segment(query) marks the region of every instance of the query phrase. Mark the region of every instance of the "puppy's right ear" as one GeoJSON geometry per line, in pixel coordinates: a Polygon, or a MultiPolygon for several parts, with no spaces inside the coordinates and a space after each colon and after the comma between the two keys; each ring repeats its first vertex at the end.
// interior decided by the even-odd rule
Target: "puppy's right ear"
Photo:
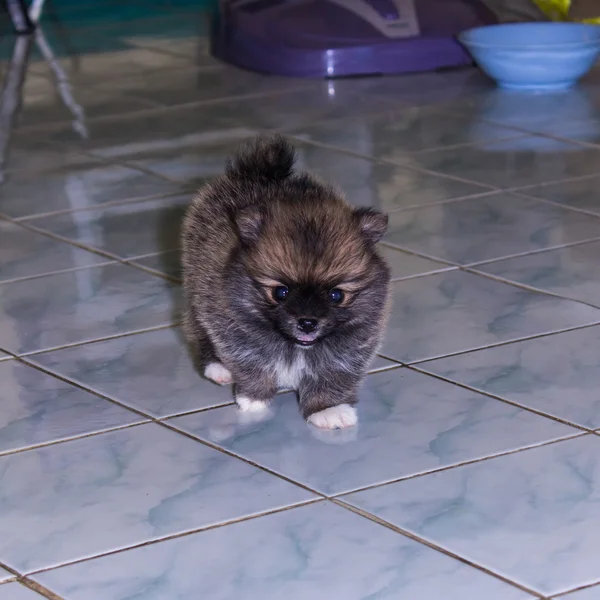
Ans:
{"type": "Polygon", "coordinates": [[[250,207],[243,210],[237,215],[236,222],[240,238],[244,244],[251,244],[257,241],[263,225],[264,219],[263,213],[257,208],[253,207],[250,207]]]}

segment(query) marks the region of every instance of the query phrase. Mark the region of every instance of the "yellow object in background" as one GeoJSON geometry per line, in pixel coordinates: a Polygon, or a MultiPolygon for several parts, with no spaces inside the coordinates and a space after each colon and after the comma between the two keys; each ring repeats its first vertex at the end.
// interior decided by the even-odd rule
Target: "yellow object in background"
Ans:
{"type": "MultiPolygon", "coordinates": [[[[571,21],[576,19],[570,18],[569,13],[571,6],[571,0],[533,0],[540,10],[550,19],[554,21],[571,21]]],[[[592,18],[577,19],[578,21],[593,24],[600,24],[600,16],[592,18]]]]}

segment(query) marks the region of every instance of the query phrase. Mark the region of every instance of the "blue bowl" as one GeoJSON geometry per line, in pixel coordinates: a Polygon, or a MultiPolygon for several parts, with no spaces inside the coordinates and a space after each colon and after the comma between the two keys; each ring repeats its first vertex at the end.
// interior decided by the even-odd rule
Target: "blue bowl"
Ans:
{"type": "Polygon", "coordinates": [[[495,25],[475,28],[462,32],[459,36],[459,40],[468,50],[475,61],[485,73],[495,80],[500,88],[527,90],[557,90],[571,87],[591,69],[600,51],[600,26],[574,23],[543,22],[545,23],[519,23],[495,25]]]}

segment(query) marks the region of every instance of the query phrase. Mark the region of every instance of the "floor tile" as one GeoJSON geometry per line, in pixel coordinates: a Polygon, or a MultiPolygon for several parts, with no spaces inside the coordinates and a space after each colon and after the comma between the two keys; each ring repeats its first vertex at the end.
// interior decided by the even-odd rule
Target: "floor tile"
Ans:
{"type": "Polygon", "coordinates": [[[0,600],[43,600],[44,597],[38,594],[25,586],[15,582],[16,583],[8,583],[0,587],[0,600]]]}
{"type": "Polygon", "coordinates": [[[30,352],[171,323],[177,315],[178,289],[163,279],[125,265],[113,264],[102,266],[0,285],[0,303],[2,310],[0,317],[0,346],[12,352],[30,352]]]}
{"type": "Polygon", "coordinates": [[[409,600],[442,597],[448,600],[459,600],[476,595],[491,600],[524,600],[532,597],[479,571],[337,506],[319,503],[173,540],[40,574],[34,578],[72,600],[116,600],[141,595],[148,599],[204,597],[216,600],[252,600],[256,598],[300,600],[310,597],[355,600],[370,598],[390,600],[400,597],[409,600]]]}
{"type": "Polygon", "coordinates": [[[307,500],[312,496],[300,488],[183,436],[154,424],[136,427],[10,455],[0,458],[0,502],[4,508],[0,517],[0,527],[4,533],[0,541],[0,559],[20,572],[28,572],[101,553],[307,500]]]}
{"type": "Polygon", "coordinates": [[[14,576],[13,575],[4,569],[0,567],[0,583],[1,583],[12,578],[14,576]]]}
{"type": "Polygon", "coordinates": [[[595,191],[600,187],[600,176],[593,176],[570,181],[563,182],[547,185],[527,188],[522,192],[528,195],[552,201],[566,206],[591,212],[591,213],[600,214],[600,202],[595,191]]]}
{"type": "Polygon", "coordinates": [[[510,194],[502,193],[470,199],[445,203],[419,209],[399,211],[391,215],[387,234],[383,241],[433,257],[464,265],[471,263],[524,253],[587,239],[600,237],[600,219],[574,211],[510,194]]]}
{"type": "Polygon", "coordinates": [[[100,207],[94,210],[77,211],[36,219],[30,222],[34,226],[86,246],[103,250],[120,257],[127,258],[138,255],[177,249],[180,245],[180,226],[185,212],[193,196],[192,192],[168,197],[128,203],[107,207],[100,207]]]}
{"type": "Polygon", "coordinates": [[[234,125],[219,118],[209,105],[195,106],[147,111],[133,118],[118,116],[112,119],[89,121],[88,135],[85,139],[68,128],[61,125],[48,129],[44,133],[45,139],[54,144],[62,144],[74,151],[86,151],[105,160],[120,161],[134,161],[137,155],[159,153],[176,165],[176,159],[185,152],[198,154],[194,147],[216,142],[224,143],[231,140],[238,143],[248,137],[254,135],[256,131],[234,125]]]}
{"type": "Polygon", "coordinates": [[[600,586],[594,586],[582,590],[573,592],[564,596],[560,596],[560,600],[597,600],[600,596],[600,586]]]}
{"type": "Polygon", "coordinates": [[[406,369],[398,369],[369,375],[360,393],[358,429],[322,431],[306,424],[300,416],[295,396],[291,394],[275,398],[271,418],[251,422],[233,406],[173,419],[171,425],[218,444],[240,455],[327,494],[335,494],[408,476],[497,453],[575,434],[578,430],[490,398],[406,369]]]}
{"type": "Polygon", "coordinates": [[[233,402],[231,386],[222,387],[202,378],[193,367],[180,329],[169,328],[37,355],[31,358],[34,362],[59,374],[70,378],[85,386],[156,417],[163,417],[183,412],[201,409],[233,402]]]}
{"type": "Polygon", "coordinates": [[[140,257],[135,257],[129,261],[133,264],[152,269],[178,280],[182,280],[182,268],[180,260],[180,250],[173,250],[164,252],[147,255],[140,257]]]}
{"type": "Polygon", "coordinates": [[[600,465],[597,458],[600,447],[600,437],[591,435],[530,450],[363,492],[346,498],[351,503],[422,537],[545,595],[551,595],[597,581],[600,574],[596,558],[597,543],[598,504],[600,500],[600,465]]]}
{"type": "Polygon", "coordinates": [[[4,157],[4,164],[0,166],[0,183],[3,187],[20,173],[30,173],[37,172],[42,173],[51,169],[55,169],[78,165],[88,165],[92,159],[86,155],[55,143],[47,135],[39,136],[31,131],[15,131],[11,133],[10,143],[4,157]]]}
{"type": "Polygon", "coordinates": [[[600,167],[600,149],[594,149],[541,137],[527,136],[518,140],[504,141],[473,145],[460,148],[434,151],[411,156],[405,163],[413,166],[455,176],[479,183],[491,185],[504,189],[536,184],[596,173],[600,167]]]}
{"type": "Polygon", "coordinates": [[[473,142],[469,137],[469,132],[473,127],[484,128],[489,141],[517,136],[519,132],[501,127],[485,123],[474,124],[470,119],[426,107],[409,107],[401,110],[386,113],[373,117],[361,117],[351,120],[345,119],[335,123],[301,127],[294,132],[301,134],[312,141],[343,148],[350,151],[393,162],[403,162],[413,152],[473,142]]]}
{"type": "Polygon", "coordinates": [[[34,369],[15,360],[0,362],[0,402],[2,406],[2,416],[0,424],[0,453],[110,429],[116,427],[143,421],[141,417],[114,404],[34,369]]]}
{"type": "Polygon", "coordinates": [[[444,273],[400,281],[393,285],[393,305],[385,340],[380,351],[383,355],[405,362],[414,362],[493,345],[511,340],[532,336],[586,324],[600,323],[600,311],[582,304],[526,290],[464,272],[452,271],[444,273]]]}
{"type": "Polygon", "coordinates": [[[496,262],[479,266],[477,270],[546,291],[552,293],[600,306],[600,265],[597,260],[600,250],[600,242],[591,242],[584,244],[496,262]]]}
{"type": "Polygon", "coordinates": [[[600,374],[597,369],[596,350],[600,343],[600,327],[596,326],[483,350],[421,364],[422,369],[461,383],[589,428],[600,428],[600,374]]]}
{"type": "Polygon", "coordinates": [[[273,76],[269,77],[224,64],[214,68],[194,68],[162,70],[159,72],[121,78],[116,82],[109,77],[94,83],[94,87],[99,90],[116,89],[119,93],[143,98],[148,101],[174,107],[184,104],[234,98],[249,95],[266,95],[284,92],[302,87],[302,80],[273,76]]]}
{"type": "MultiPolygon", "coordinates": [[[[189,61],[171,54],[154,51],[147,48],[129,47],[117,51],[97,53],[80,54],[76,56],[60,58],[58,62],[71,83],[76,86],[97,86],[98,82],[117,81],[131,77],[168,75],[171,70],[189,69],[193,66],[189,61]]],[[[44,75],[50,81],[53,77],[53,71],[47,62],[40,60],[31,64],[31,70],[38,74],[44,75]]]]}
{"type": "Polygon", "coordinates": [[[350,119],[364,119],[368,116],[390,110],[390,105],[386,101],[368,97],[343,89],[335,82],[311,82],[308,86],[290,92],[259,97],[239,99],[221,103],[213,108],[217,114],[241,126],[259,129],[279,129],[285,131],[301,131],[315,123],[320,123],[332,120],[341,120],[354,129],[355,125],[350,119]]]}
{"type": "Polygon", "coordinates": [[[180,190],[181,186],[136,169],[94,161],[90,158],[86,164],[58,169],[36,176],[29,171],[13,173],[0,189],[0,213],[17,218],[57,211],[66,211],[94,207],[108,203],[128,200],[143,197],[171,194],[180,190]]]}
{"type": "Polygon", "coordinates": [[[28,277],[50,272],[94,265],[103,262],[108,262],[105,258],[24,228],[6,221],[0,221],[0,237],[3,241],[0,245],[0,282],[12,279],[28,277]]]}
{"type": "MultiPolygon", "coordinates": [[[[18,113],[18,129],[45,127],[60,122],[80,122],[84,127],[89,119],[112,116],[119,114],[130,113],[155,107],[156,105],[146,101],[113,93],[91,91],[82,86],[74,87],[70,85],[73,81],[68,79],[65,86],[65,81],[49,73],[47,77],[38,76],[28,73],[25,81],[21,90],[21,98],[22,104],[18,113]],[[60,93],[67,89],[69,100],[60,93]]],[[[38,135],[44,135],[42,131],[38,135]]]]}
{"type": "MultiPolygon", "coordinates": [[[[189,134],[175,135],[170,127],[170,122],[166,122],[162,141],[158,135],[155,140],[130,146],[126,144],[121,150],[118,146],[115,150],[129,161],[132,165],[158,174],[175,182],[179,182],[187,188],[195,190],[223,173],[227,159],[250,137],[257,132],[244,128],[236,128],[230,129],[225,126],[207,126],[204,131],[189,134]]],[[[99,154],[109,154],[113,151],[104,149],[97,152],[99,154]]],[[[216,124],[217,120],[210,123],[216,124]]]]}
{"type": "Polygon", "coordinates": [[[524,102],[522,94],[507,90],[503,90],[496,87],[480,88],[478,93],[464,94],[460,103],[453,103],[452,108],[467,115],[501,125],[518,129],[525,132],[546,134],[575,140],[592,142],[598,135],[598,125],[594,122],[598,114],[594,94],[588,86],[584,84],[567,90],[540,94],[529,94],[524,102]],[[587,132],[580,126],[585,122],[588,127],[587,132]]]}
{"type": "Polygon", "coordinates": [[[460,197],[490,192],[488,188],[400,167],[373,162],[329,149],[293,141],[296,147],[298,168],[305,170],[334,184],[342,190],[351,204],[355,206],[370,206],[388,212],[409,207],[422,206],[460,197]]]}
{"type": "Polygon", "coordinates": [[[379,250],[387,262],[391,270],[392,280],[398,280],[408,278],[419,275],[447,270],[454,268],[442,263],[436,262],[432,260],[409,254],[396,249],[385,246],[381,246],[379,250]]]}

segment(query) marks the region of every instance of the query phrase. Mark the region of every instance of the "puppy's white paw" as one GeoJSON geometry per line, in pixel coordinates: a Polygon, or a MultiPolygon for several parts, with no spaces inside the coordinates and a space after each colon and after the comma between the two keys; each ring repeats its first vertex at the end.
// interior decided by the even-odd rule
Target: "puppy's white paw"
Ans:
{"type": "Polygon", "coordinates": [[[358,417],[355,408],[347,404],[341,404],[336,406],[328,408],[313,414],[308,417],[307,421],[316,427],[322,429],[341,429],[354,426],[358,423],[358,417]]]}
{"type": "Polygon", "coordinates": [[[212,362],[207,365],[204,372],[204,377],[220,385],[227,385],[232,383],[232,376],[230,372],[223,364],[216,362],[212,362]]]}
{"type": "Polygon", "coordinates": [[[269,407],[269,403],[261,400],[255,400],[251,399],[246,396],[242,396],[240,395],[235,398],[237,404],[240,411],[244,412],[253,413],[261,413],[267,411],[269,407]]]}

